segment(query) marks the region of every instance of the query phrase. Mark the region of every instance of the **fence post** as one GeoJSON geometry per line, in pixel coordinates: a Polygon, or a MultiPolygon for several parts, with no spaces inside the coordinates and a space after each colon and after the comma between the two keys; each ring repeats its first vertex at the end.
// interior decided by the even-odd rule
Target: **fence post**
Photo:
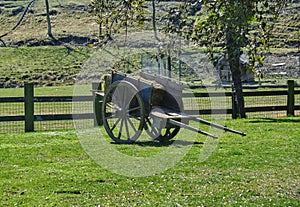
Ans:
{"type": "Polygon", "coordinates": [[[288,80],[288,92],[287,109],[287,116],[295,116],[295,101],[294,84],[294,80],[288,80]]]}
{"type": "Polygon", "coordinates": [[[234,90],[232,90],[231,96],[232,94],[231,98],[232,96],[232,119],[237,119],[237,105],[236,98],[236,94],[234,90]]]}
{"type": "Polygon", "coordinates": [[[34,130],[34,87],[33,83],[25,83],[24,88],[24,94],[25,102],[24,100],[25,118],[25,132],[33,132],[34,130]]]}
{"type": "Polygon", "coordinates": [[[101,82],[93,82],[92,85],[93,94],[93,98],[94,102],[93,101],[94,118],[94,126],[99,126],[103,125],[102,112],[102,105],[101,100],[102,102],[102,97],[96,95],[94,91],[101,90],[102,90],[102,87],[101,82]]]}

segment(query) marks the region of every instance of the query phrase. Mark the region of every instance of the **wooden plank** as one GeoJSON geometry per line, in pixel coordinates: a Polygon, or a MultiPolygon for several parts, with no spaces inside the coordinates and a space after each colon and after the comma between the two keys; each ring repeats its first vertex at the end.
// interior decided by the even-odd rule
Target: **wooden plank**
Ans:
{"type": "Polygon", "coordinates": [[[179,127],[187,129],[191,131],[193,131],[207,136],[211,137],[215,139],[219,138],[218,137],[214,135],[207,132],[201,130],[197,128],[195,128],[181,122],[171,119],[169,119],[168,122],[179,127]]]}
{"type": "Polygon", "coordinates": [[[275,96],[288,95],[288,92],[286,91],[250,91],[248,92],[243,92],[243,94],[245,97],[250,96],[275,96]]]}
{"type": "Polygon", "coordinates": [[[61,96],[54,96],[50,97],[38,96],[39,97],[34,97],[34,101],[37,102],[78,102],[89,101],[93,101],[93,96],[61,96]]]}
{"type": "Polygon", "coordinates": [[[97,83],[93,83],[92,85],[93,93],[93,113],[95,114],[94,119],[94,126],[99,126],[103,125],[102,112],[102,104],[104,97],[104,91],[101,91],[102,87],[102,85],[97,83]]]}
{"type": "Polygon", "coordinates": [[[96,90],[95,95],[101,97],[99,98],[103,98],[105,94],[104,93],[103,91],[97,91],[96,90]]]}
{"type": "MultiPolygon", "coordinates": [[[[247,92],[243,92],[244,97],[253,96],[275,96],[288,95],[288,92],[286,91],[251,91],[247,92]]],[[[183,97],[219,97],[223,96],[230,97],[232,96],[232,92],[224,92],[226,93],[219,92],[201,93],[195,92],[197,93],[183,93],[183,97]]],[[[295,91],[295,94],[300,94],[300,91],[295,91]]]]}
{"type": "MultiPolygon", "coordinates": [[[[267,84],[261,85],[255,84],[257,85],[243,85],[243,89],[263,89],[267,88],[278,89],[287,89],[287,85],[285,84],[267,84]]],[[[210,85],[206,86],[202,85],[192,85],[187,87],[187,88],[194,89],[199,89],[212,88],[216,88],[216,85],[210,85]]],[[[227,89],[232,88],[231,84],[226,84],[228,85],[224,85],[220,88],[224,88],[227,89]]],[[[300,86],[298,85],[294,87],[296,88],[300,88],[300,86]]]]}
{"type": "Polygon", "coordinates": [[[288,94],[287,107],[288,105],[287,110],[287,116],[295,116],[295,92],[294,88],[295,82],[294,80],[288,80],[288,94]]]}
{"type": "Polygon", "coordinates": [[[214,114],[218,115],[223,114],[232,114],[232,109],[212,109],[214,110],[210,109],[203,109],[201,110],[184,110],[185,113],[191,115],[207,115],[214,114]]]}
{"type": "Polygon", "coordinates": [[[277,64],[272,64],[273,67],[281,67],[286,65],[286,63],[275,63],[277,64]]]}
{"type": "Polygon", "coordinates": [[[189,98],[196,97],[198,98],[203,97],[221,97],[225,95],[226,96],[232,96],[232,93],[230,92],[224,92],[226,93],[218,92],[205,93],[201,93],[195,92],[197,93],[184,93],[183,92],[182,97],[191,97],[189,98]]]}
{"type": "Polygon", "coordinates": [[[24,104],[25,116],[25,132],[33,132],[34,130],[34,84],[32,83],[26,83],[24,89],[24,94],[25,100],[24,104]]]}
{"type": "MultiPolygon", "coordinates": [[[[200,114],[201,115],[218,114],[230,114],[232,113],[232,109],[205,109],[203,110],[185,110],[184,112],[191,115],[196,115],[200,114]]],[[[285,111],[287,110],[287,106],[264,106],[262,107],[247,107],[245,108],[246,112],[258,112],[279,111],[285,111]]],[[[295,106],[295,110],[300,110],[300,106],[295,106]]]]}
{"type": "Polygon", "coordinates": [[[272,111],[285,111],[287,110],[287,106],[264,106],[262,107],[247,107],[245,108],[246,112],[257,112],[272,111]]]}
{"type": "Polygon", "coordinates": [[[23,121],[25,120],[25,116],[21,115],[19,116],[0,116],[0,122],[8,122],[19,121],[23,121]]]}
{"type": "Polygon", "coordinates": [[[61,114],[43,115],[35,115],[35,121],[44,121],[65,120],[88,119],[94,119],[94,114],[92,113],[83,113],[81,114],[61,114]]]}
{"type": "Polygon", "coordinates": [[[15,103],[24,102],[25,98],[24,100],[24,97],[0,97],[0,103],[15,103]]]}
{"type": "MultiPolygon", "coordinates": [[[[50,97],[44,96],[38,96],[34,97],[34,99],[35,102],[71,102],[76,101],[74,102],[89,101],[93,101],[93,96],[55,96],[48,96],[50,97]]],[[[0,97],[0,103],[17,103],[24,102],[26,98],[22,97],[0,97]]],[[[100,93],[96,95],[102,95],[102,93],[100,93]]]]}

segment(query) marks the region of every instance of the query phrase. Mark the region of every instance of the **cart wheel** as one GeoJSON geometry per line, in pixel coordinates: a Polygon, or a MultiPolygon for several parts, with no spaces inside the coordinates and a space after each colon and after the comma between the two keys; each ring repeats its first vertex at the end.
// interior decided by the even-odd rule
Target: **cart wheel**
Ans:
{"type": "Polygon", "coordinates": [[[149,116],[145,118],[145,126],[147,134],[153,139],[157,140],[161,142],[165,142],[168,141],[176,136],[180,129],[180,127],[170,124],[167,123],[167,121],[161,118],[157,118],[149,116]]]}
{"type": "Polygon", "coordinates": [[[143,128],[144,122],[144,106],[141,98],[136,87],[132,84],[126,81],[119,81],[113,83],[107,91],[104,97],[103,106],[103,121],[104,127],[109,136],[117,143],[132,143],[137,140],[141,133],[143,128]]]}

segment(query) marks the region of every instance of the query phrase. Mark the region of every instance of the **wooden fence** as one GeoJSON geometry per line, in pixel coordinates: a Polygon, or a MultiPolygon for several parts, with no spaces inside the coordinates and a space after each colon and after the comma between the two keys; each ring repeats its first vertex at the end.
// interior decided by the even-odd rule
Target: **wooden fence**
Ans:
{"type": "MultiPolygon", "coordinates": [[[[24,97],[0,97],[0,104],[5,103],[11,104],[14,103],[18,103],[24,105],[24,114],[20,115],[7,115],[3,116],[0,112],[0,122],[24,122],[24,132],[31,132],[35,130],[34,123],[37,122],[60,120],[87,119],[94,120],[94,125],[101,125],[102,123],[100,111],[101,111],[101,107],[95,99],[99,98],[92,95],[90,96],[78,96],[74,97],[70,96],[35,97],[33,84],[25,84],[24,93],[24,97]],[[91,111],[78,114],[67,113],[69,114],[62,113],[62,114],[57,113],[53,114],[35,114],[35,104],[40,103],[59,103],[61,102],[71,103],[74,102],[90,102],[92,107],[91,111]],[[95,113],[96,110],[99,113],[95,113]]],[[[300,110],[300,90],[295,90],[294,81],[288,81],[288,85],[287,90],[265,91],[250,91],[244,92],[244,99],[257,97],[259,100],[260,97],[273,96],[276,98],[280,97],[286,99],[285,104],[274,105],[274,104],[260,106],[245,106],[246,113],[259,112],[281,111],[286,115],[296,116],[295,111],[300,110]]],[[[236,108],[235,94],[231,92],[226,92],[225,96],[231,100],[231,107],[224,110],[225,109],[209,109],[211,108],[190,111],[189,114],[199,114],[203,115],[212,113],[217,114],[231,114],[232,118],[237,118],[237,112],[236,108]]],[[[207,98],[224,96],[224,93],[215,92],[211,93],[184,93],[183,98],[195,97],[201,101],[201,99],[207,98]]],[[[98,84],[93,84],[93,88],[97,87],[98,84]]]]}
{"type": "Polygon", "coordinates": [[[89,113],[73,114],[74,113],[64,114],[57,113],[43,114],[35,114],[35,104],[42,103],[62,103],[85,102],[94,102],[94,96],[75,96],[77,97],[69,96],[52,96],[48,97],[44,96],[34,96],[34,85],[30,83],[31,84],[25,84],[24,91],[24,97],[0,97],[0,104],[6,103],[8,104],[19,103],[24,104],[24,114],[22,115],[3,116],[2,117],[0,113],[0,122],[18,122],[22,121],[25,123],[24,128],[24,132],[32,132],[35,130],[34,123],[37,122],[49,121],[62,120],[85,119],[94,119],[94,112],[89,113]]]}
{"type": "MultiPolygon", "coordinates": [[[[285,111],[286,116],[295,116],[295,111],[300,109],[300,102],[295,102],[297,95],[300,95],[300,90],[295,90],[295,82],[292,80],[290,80],[285,88],[288,90],[283,90],[261,91],[251,91],[243,92],[244,98],[251,97],[258,97],[256,98],[263,97],[271,96],[278,97],[286,97],[286,104],[278,105],[271,104],[268,106],[259,106],[245,107],[246,113],[257,112],[285,111]]],[[[238,118],[237,105],[235,93],[231,92],[220,93],[216,92],[212,92],[210,93],[187,93],[183,94],[183,97],[193,97],[197,98],[212,97],[218,97],[223,96],[231,98],[231,107],[225,110],[227,114],[231,114],[233,119],[238,118]]],[[[211,114],[213,110],[209,109],[204,109],[206,110],[189,111],[190,114],[211,114]]],[[[220,113],[220,114],[224,113],[224,109],[214,109],[213,113],[216,114],[220,113]]],[[[247,103],[247,101],[244,102],[247,103]]]]}

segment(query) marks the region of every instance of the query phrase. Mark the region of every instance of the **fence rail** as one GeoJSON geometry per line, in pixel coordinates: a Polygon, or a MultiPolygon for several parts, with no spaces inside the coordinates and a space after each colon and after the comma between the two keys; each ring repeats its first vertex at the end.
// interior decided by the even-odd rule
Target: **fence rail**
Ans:
{"type": "MultiPolygon", "coordinates": [[[[295,115],[295,111],[300,110],[300,103],[294,101],[300,100],[300,90],[295,90],[295,84],[293,80],[289,81],[287,86],[281,86],[286,90],[260,91],[247,91],[242,93],[245,99],[249,98],[256,99],[252,102],[257,102],[258,106],[250,106],[245,106],[246,113],[260,112],[264,112],[285,111],[287,116],[291,115],[293,116],[295,115]],[[262,105],[264,104],[259,105],[259,97],[273,97],[276,99],[283,98],[284,103],[279,104],[273,105],[277,103],[266,103],[269,105],[262,105]]],[[[187,93],[183,94],[183,98],[189,98],[193,97],[198,98],[218,97],[223,96],[230,98],[231,102],[231,107],[226,109],[227,110],[221,109],[213,109],[187,110],[186,112],[190,114],[222,114],[226,113],[227,114],[231,114],[233,118],[237,118],[236,107],[237,109],[235,98],[235,94],[232,92],[227,92],[223,93],[217,92],[211,92],[209,93],[187,93]]],[[[244,102],[247,105],[247,101],[244,102]]]]}
{"type": "MultiPolygon", "coordinates": [[[[0,97],[0,133],[3,133],[5,127],[2,123],[14,123],[13,127],[15,127],[16,123],[22,123],[23,131],[28,132],[36,130],[35,127],[35,123],[41,123],[55,121],[68,121],[70,122],[75,119],[80,119],[84,120],[89,119],[96,124],[101,124],[102,120],[98,120],[101,117],[99,105],[95,105],[95,96],[54,96],[48,97],[40,96],[34,97],[33,92],[34,89],[32,84],[25,84],[24,93],[24,97],[0,97]],[[85,111],[75,114],[72,113],[72,103],[89,104],[89,111],[85,111]],[[15,103],[19,109],[14,109],[9,105],[14,105],[15,103]],[[67,109],[59,109],[65,107],[67,109]],[[98,110],[98,114],[94,112],[98,110]]],[[[280,116],[291,115],[300,115],[300,90],[295,90],[293,81],[289,81],[286,90],[266,91],[248,91],[244,92],[245,104],[245,108],[247,115],[251,115],[251,113],[268,112],[280,112],[280,116]],[[264,101],[267,97],[272,97],[271,101],[264,101]]],[[[208,115],[209,114],[231,114],[232,118],[236,118],[236,107],[235,94],[232,92],[219,93],[221,92],[202,92],[198,93],[183,93],[183,99],[195,98],[204,108],[193,110],[186,110],[187,113],[192,114],[208,115]],[[211,97],[223,97],[225,96],[229,104],[227,108],[211,109],[209,101],[211,97]]],[[[56,124],[64,128],[69,128],[73,127],[73,123],[69,123],[68,127],[63,127],[62,124],[56,124]]],[[[93,84],[93,88],[97,88],[97,84],[93,84]]],[[[48,129],[57,129],[49,127],[48,129]]]]}

